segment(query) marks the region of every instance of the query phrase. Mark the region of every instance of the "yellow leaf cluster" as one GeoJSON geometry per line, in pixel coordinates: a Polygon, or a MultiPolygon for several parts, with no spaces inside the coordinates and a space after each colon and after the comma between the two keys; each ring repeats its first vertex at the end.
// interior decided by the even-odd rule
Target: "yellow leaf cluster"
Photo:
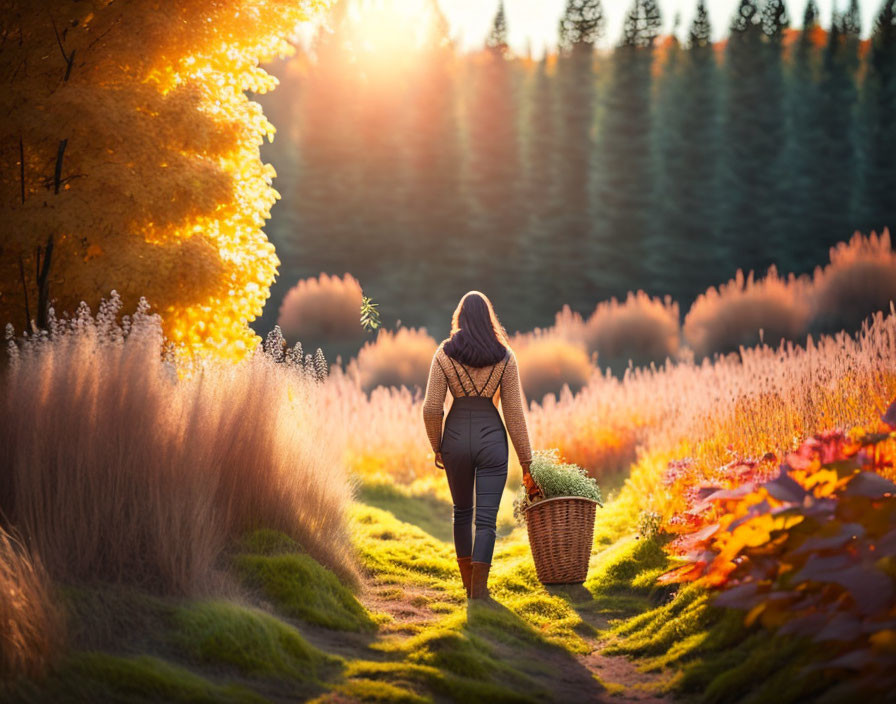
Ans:
{"type": "Polygon", "coordinates": [[[0,3],[0,33],[5,39],[0,57],[0,111],[5,117],[0,133],[0,217],[5,225],[0,255],[0,323],[11,322],[18,330],[26,326],[26,293],[33,320],[38,293],[37,249],[54,240],[48,290],[58,313],[74,310],[82,299],[94,308],[113,288],[121,294],[127,311],[144,295],[163,320],[166,335],[190,352],[214,351],[235,358],[258,341],[246,324],[261,312],[280,263],[262,228],[278,195],[272,186],[273,168],[261,162],[258,146],[275,130],[244,91],[271,91],[277,82],[258,63],[290,50],[286,38],[322,4],[321,0],[175,0],[166,2],[105,0],[65,3],[44,0],[8,0],[0,3]]]}

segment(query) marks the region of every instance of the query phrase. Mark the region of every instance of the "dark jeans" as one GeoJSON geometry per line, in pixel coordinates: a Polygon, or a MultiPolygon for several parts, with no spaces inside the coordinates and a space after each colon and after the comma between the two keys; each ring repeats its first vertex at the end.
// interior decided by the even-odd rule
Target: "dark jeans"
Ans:
{"type": "Polygon", "coordinates": [[[508,465],[508,443],[506,430],[496,407],[488,397],[456,397],[446,419],[441,445],[442,456],[453,502],[453,525],[456,553],[458,557],[472,556],[473,561],[491,563],[496,535],[496,521],[499,504],[506,481],[508,465]],[[474,485],[475,489],[475,544],[472,535],[474,485]]]}

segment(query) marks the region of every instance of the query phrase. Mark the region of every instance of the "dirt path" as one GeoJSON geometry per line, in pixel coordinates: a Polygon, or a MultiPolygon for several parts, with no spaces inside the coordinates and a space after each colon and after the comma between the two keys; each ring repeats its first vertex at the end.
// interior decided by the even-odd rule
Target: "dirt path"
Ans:
{"type": "MultiPolygon", "coordinates": [[[[530,673],[535,679],[554,695],[554,701],[570,704],[577,702],[638,702],[642,704],[670,704],[677,701],[668,695],[658,694],[665,679],[664,674],[640,672],[633,661],[623,656],[607,656],[600,653],[604,644],[599,638],[582,636],[592,650],[586,655],[570,655],[555,649],[545,648],[541,659],[542,671],[530,673]]],[[[400,637],[413,635],[419,628],[434,624],[443,615],[430,609],[429,604],[438,603],[441,593],[416,586],[379,586],[369,583],[361,599],[369,610],[390,614],[394,621],[381,627],[383,631],[400,637]]],[[[582,619],[598,630],[606,629],[609,620],[602,615],[581,613],[582,619]]],[[[499,654],[510,659],[515,655],[508,647],[505,653],[499,644],[499,654]]]]}

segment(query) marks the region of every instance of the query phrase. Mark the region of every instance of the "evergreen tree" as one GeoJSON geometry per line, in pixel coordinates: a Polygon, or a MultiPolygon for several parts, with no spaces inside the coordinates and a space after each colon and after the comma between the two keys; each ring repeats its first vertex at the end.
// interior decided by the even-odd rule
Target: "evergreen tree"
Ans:
{"type": "Polygon", "coordinates": [[[490,30],[486,40],[486,48],[492,52],[503,56],[508,53],[507,32],[507,24],[503,0],[500,0],[499,5],[490,30]]]}
{"type": "Polygon", "coordinates": [[[557,226],[564,235],[555,242],[552,259],[552,270],[558,271],[557,283],[562,283],[568,288],[573,280],[579,284],[578,293],[572,293],[572,298],[585,295],[581,265],[589,272],[599,265],[602,251],[594,251],[595,240],[590,236],[593,222],[589,199],[589,178],[593,170],[596,87],[594,44],[603,35],[604,21],[600,0],[569,0],[560,27],[561,54],[557,64],[560,126],[557,155],[561,166],[557,171],[560,199],[557,226]]]}
{"type": "MultiPolygon", "coordinates": [[[[819,11],[815,0],[808,0],[804,12],[801,35],[801,42],[806,35],[810,35],[812,30],[818,26],[819,18],[819,11]]],[[[834,17],[836,21],[836,13],[834,17]]]]}
{"type": "Polygon", "coordinates": [[[815,242],[816,262],[822,264],[826,259],[828,249],[837,242],[846,240],[855,227],[855,176],[857,172],[857,156],[856,133],[854,116],[857,102],[856,70],[858,42],[856,34],[844,35],[845,30],[851,26],[848,20],[835,14],[823,53],[820,71],[816,119],[820,126],[820,136],[816,144],[815,163],[817,186],[811,212],[816,214],[818,232],[810,234],[811,241],[815,242]]]}
{"type": "MultiPolygon", "coordinates": [[[[680,16],[676,16],[672,35],[668,38],[653,100],[655,104],[655,120],[652,126],[652,153],[655,160],[656,177],[649,221],[649,233],[645,249],[645,266],[649,283],[646,287],[650,294],[672,294],[681,269],[677,263],[680,256],[678,235],[680,224],[677,217],[682,198],[682,177],[687,178],[682,169],[682,160],[686,137],[682,132],[684,93],[688,88],[684,82],[684,51],[677,37],[680,16]]],[[[694,248],[700,247],[702,243],[694,242],[694,248]]]]}
{"type": "Polygon", "coordinates": [[[461,156],[456,115],[457,95],[454,72],[457,59],[449,33],[449,26],[436,0],[428,0],[427,37],[421,46],[410,77],[408,115],[410,129],[406,131],[403,146],[408,152],[409,169],[405,191],[406,200],[401,209],[408,221],[408,230],[399,246],[403,261],[420,261],[430,255],[434,232],[450,233],[459,245],[442,251],[443,276],[433,278],[428,271],[420,267],[409,267],[403,284],[415,291],[425,291],[426,298],[431,304],[453,295],[459,285],[457,277],[465,268],[472,253],[473,230],[469,226],[461,189],[461,156]]]}
{"type": "Polygon", "coordinates": [[[782,271],[808,271],[826,258],[827,249],[822,243],[827,241],[829,233],[825,219],[826,209],[818,203],[823,178],[818,169],[824,135],[820,110],[823,97],[820,93],[818,74],[821,53],[815,39],[818,28],[818,11],[814,0],[808,0],[804,13],[802,28],[794,45],[789,75],[788,104],[791,130],[786,149],[787,176],[790,193],[788,198],[789,216],[778,244],[777,261],[782,271]]]}
{"type": "Polygon", "coordinates": [[[592,52],[595,44],[602,37],[605,24],[605,19],[601,0],[567,0],[566,8],[560,21],[559,32],[559,47],[562,52],[567,53],[578,51],[583,51],[588,54],[592,52]]]}
{"type": "Polygon", "coordinates": [[[651,286],[656,294],[670,294],[684,305],[698,292],[717,282],[724,252],[719,243],[717,166],[719,145],[718,68],[711,40],[711,27],[705,1],[700,0],[689,32],[686,50],[679,49],[676,42],[669,51],[661,79],[660,105],[656,121],[660,128],[661,179],[660,194],[656,201],[663,206],[661,214],[652,224],[655,233],[649,254],[651,286]]]}
{"type": "Polygon", "coordinates": [[[544,287],[526,286],[520,288],[521,303],[532,309],[537,308],[541,300],[565,300],[562,295],[563,283],[558,276],[543,276],[544,270],[556,271],[555,267],[564,260],[565,254],[558,254],[558,244],[565,240],[556,236],[557,230],[556,218],[559,198],[559,174],[564,167],[558,153],[563,136],[558,128],[558,105],[555,76],[550,72],[548,55],[547,51],[531,72],[526,102],[529,106],[525,130],[525,180],[526,186],[525,201],[528,205],[529,217],[526,228],[525,257],[525,275],[529,281],[544,281],[544,287]]]}
{"type": "Polygon", "coordinates": [[[866,59],[865,76],[862,88],[862,102],[861,109],[862,121],[863,165],[862,196],[858,226],[863,232],[873,229],[879,231],[885,227],[896,228],[896,169],[893,156],[896,152],[896,130],[893,125],[896,114],[896,0],[885,0],[877,17],[871,39],[871,46],[866,59]]]}
{"type": "Polygon", "coordinates": [[[711,25],[705,1],[699,0],[691,28],[689,32],[688,47],[691,50],[703,50],[707,48],[711,48],[711,25]]]}
{"type": "Polygon", "coordinates": [[[772,43],[776,43],[780,46],[783,39],[784,30],[789,26],[789,17],[783,0],[767,0],[762,12],[762,28],[765,35],[770,39],[772,43]]]}
{"type": "Polygon", "coordinates": [[[506,281],[521,270],[524,253],[519,237],[526,220],[520,197],[523,185],[519,180],[520,160],[517,120],[519,113],[516,86],[518,62],[510,60],[506,41],[507,27],[502,1],[499,6],[486,42],[486,51],[475,60],[468,62],[473,80],[469,82],[473,92],[466,118],[469,135],[469,191],[472,197],[472,216],[475,223],[477,240],[487,251],[472,252],[464,273],[466,281],[488,274],[506,281]]]}
{"type": "Polygon", "coordinates": [[[595,278],[596,297],[621,296],[646,280],[646,259],[650,225],[650,210],[654,193],[655,162],[651,146],[652,115],[651,108],[653,47],[660,25],[658,6],[651,0],[635,0],[625,19],[622,40],[613,52],[610,83],[606,100],[601,141],[597,206],[597,245],[603,249],[599,275],[595,278]]]}
{"type": "Polygon", "coordinates": [[[842,14],[842,34],[846,37],[859,37],[861,33],[861,14],[858,0],[850,0],[849,8],[842,14]]]}
{"type": "Polygon", "coordinates": [[[789,190],[785,184],[786,175],[782,167],[781,150],[784,120],[782,112],[781,59],[782,5],[771,1],[761,14],[755,0],[742,0],[733,20],[725,56],[725,79],[723,121],[726,129],[723,144],[723,222],[728,274],[739,268],[764,272],[774,259],[774,250],[780,246],[783,237],[781,212],[784,196],[789,190]]]}

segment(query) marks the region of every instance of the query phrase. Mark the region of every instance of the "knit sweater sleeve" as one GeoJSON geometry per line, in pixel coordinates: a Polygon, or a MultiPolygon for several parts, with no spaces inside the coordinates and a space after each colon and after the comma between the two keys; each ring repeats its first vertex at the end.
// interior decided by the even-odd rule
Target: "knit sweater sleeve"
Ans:
{"type": "Polygon", "coordinates": [[[440,447],[442,432],[442,423],[444,412],[444,403],[448,387],[447,380],[443,370],[438,361],[439,350],[437,350],[432,359],[425,394],[422,413],[424,423],[429,440],[434,452],[440,451],[440,447]]]}
{"type": "Polygon", "coordinates": [[[520,463],[531,462],[531,450],[528,429],[525,415],[524,398],[515,356],[511,353],[502,377],[500,394],[505,423],[520,463]]]}

